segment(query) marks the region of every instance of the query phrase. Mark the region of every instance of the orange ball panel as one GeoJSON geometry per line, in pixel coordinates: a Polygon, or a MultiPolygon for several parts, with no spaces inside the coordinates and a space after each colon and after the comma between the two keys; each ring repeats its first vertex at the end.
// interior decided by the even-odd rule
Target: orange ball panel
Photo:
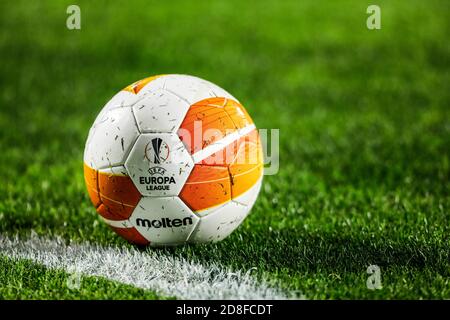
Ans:
{"type": "Polygon", "coordinates": [[[119,235],[128,241],[137,245],[141,245],[144,246],[148,245],[150,242],[141,235],[134,227],[130,228],[119,228],[110,226],[110,228],[116,232],[119,235]]]}
{"type": "Polygon", "coordinates": [[[183,188],[179,196],[193,211],[198,211],[207,209],[224,203],[231,200],[231,187],[229,173],[226,167],[195,165],[195,166],[183,188]]]}
{"type": "Polygon", "coordinates": [[[137,94],[143,87],[152,81],[164,75],[157,75],[155,76],[147,77],[147,78],[137,81],[123,89],[125,91],[129,91],[129,92],[137,94]]]}
{"type": "Polygon", "coordinates": [[[123,175],[115,175],[99,172],[98,175],[98,182],[101,201],[104,206],[105,207],[98,211],[104,217],[111,220],[119,220],[128,219],[141,198],[141,195],[134,185],[130,177],[123,175]]]}
{"type": "Polygon", "coordinates": [[[101,203],[100,194],[99,196],[98,187],[98,180],[97,171],[84,164],[84,177],[89,196],[95,208],[97,208],[101,203]]]}
{"type": "Polygon", "coordinates": [[[225,102],[226,98],[214,98],[210,99],[206,99],[196,103],[191,106],[179,129],[178,134],[185,145],[188,151],[192,154],[201,150],[210,144],[215,142],[231,132],[236,130],[235,124],[222,106],[225,102]],[[195,130],[199,130],[200,127],[201,131],[194,132],[195,130]],[[200,125],[196,128],[196,123],[200,125]],[[196,136],[201,134],[201,137],[196,136]]]}
{"type": "Polygon", "coordinates": [[[229,166],[231,181],[232,197],[233,199],[244,193],[254,186],[256,182],[260,179],[263,173],[263,159],[262,148],[260,140],[256,130],[239,140],[239,147],[234,160],[229,166]]]}

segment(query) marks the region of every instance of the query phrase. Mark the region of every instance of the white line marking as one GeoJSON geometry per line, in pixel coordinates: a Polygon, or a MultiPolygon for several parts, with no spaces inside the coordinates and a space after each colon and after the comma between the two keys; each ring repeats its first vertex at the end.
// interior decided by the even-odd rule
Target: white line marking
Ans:
{"type": "Polygon", "coordinates": [[[34,234],[26,240],[17,237],[11,238],[0,235],[0,254],[15,259],[27,259],[51,269],[63,270],[70,273],[77,273],[89,276],[96,276],[154,291],[163,296],[173,296],[183,299],[285,299],[290,297],[279,289],[271,287],[264,281],[259,281],[247,272],[238,271],[232,272],[221,267],[214,263],[207,265],[187,260],[183,257],[165,254],[160,251],[152,249],[143,252],[133,248],[107,247],[86,243],[76,243],[72,242],[68,244],[60,238],[52,239],[42,238],[34,234]]]}
{"type": "Polygon", "coordinates": [[[218,141],[207,146],[201,150],[197,152],[192,155],[194,163],[198,163],[207,158],[213,154],[221,150],[230,144],[251,132],[256,128],[254,124],[251,124],[247,126],[232,133],[227,135],[222,139],[218,141]]]}

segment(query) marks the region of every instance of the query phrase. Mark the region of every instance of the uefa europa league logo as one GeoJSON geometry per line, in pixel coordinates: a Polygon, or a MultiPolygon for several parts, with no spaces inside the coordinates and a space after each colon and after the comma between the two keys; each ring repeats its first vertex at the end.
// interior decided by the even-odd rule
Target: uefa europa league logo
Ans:
{"type": "Polygon", "coordinates": [[[165,142],[160,138],[154,138],[146,145],[145,150],[145,157],[148,161],[153,163],[156,164],[160,164],[165,161],[169,158],[170,150],[168,144],[165,142]]]}

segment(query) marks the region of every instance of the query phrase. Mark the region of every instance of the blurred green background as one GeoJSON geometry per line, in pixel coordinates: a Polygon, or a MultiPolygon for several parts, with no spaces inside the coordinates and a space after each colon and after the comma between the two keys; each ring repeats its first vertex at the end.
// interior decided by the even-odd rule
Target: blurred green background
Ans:
{"type": "MultiPolygon", "coordinates": [[[[167,250],[167,254],[177,254],[238,269],[257,267],[256,275],[265,277],[287,289],[302,292],[306,298],[450,298],[450,220],[449,213],[450,89],[450,1],[418,1],[325,1],[125,1],[1,1],[0,6],[0,182],[0,232],[5,235],[26,234],[32,229],[42,235],[61,235],[69,239],[127,245],[100,223],[83,187],[82,154],[88,130],[100,109],[113,94],[130,83],[150,75],[164,73],[186,73],[210,80],[229,91],[243,103],[259,128],[280,128],[280,173],[266,177],[261,195],[250,216],[230,238],[218,244],[206,246],[191,246],[167,250]],[[372,291],[366,288],[367,268],[371,263],[381,266],[383,289],[372,291]],[[381,6],[381,30],[368,30],[366,9],[371,3],[381,6]],[[81,7],[81,30],[68,30],[66,8],[71,3],[81,7]]],[[[30,296],[24,283],[21,291],[15,291],[4,270],[0,292],[5,297],[66,297],[63,288],[30,296]]],[[[2,259],[3,270],[11,269],[14,262],[2,259]]]]}

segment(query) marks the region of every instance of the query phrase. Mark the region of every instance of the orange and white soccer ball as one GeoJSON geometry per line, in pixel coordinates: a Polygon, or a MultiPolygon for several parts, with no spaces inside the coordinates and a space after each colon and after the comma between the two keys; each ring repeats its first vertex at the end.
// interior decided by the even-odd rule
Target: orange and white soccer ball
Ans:
{"type": "Polygon", "coordinates": [[[261,186],[263,173],[263,160],[261,142],[253,121],[238,100],[221,88],[205,80],[187,75],[158,75],[138,81],[120,91],[104,106],[90,130],[84,153],[84,173],[86,185],[92,202],[104,221],[117,233],[132,243],[143,245],[175,245],[190,242],[198,243],[222,240],[238,227],[247,215],[255,202],[261,186]]]}

